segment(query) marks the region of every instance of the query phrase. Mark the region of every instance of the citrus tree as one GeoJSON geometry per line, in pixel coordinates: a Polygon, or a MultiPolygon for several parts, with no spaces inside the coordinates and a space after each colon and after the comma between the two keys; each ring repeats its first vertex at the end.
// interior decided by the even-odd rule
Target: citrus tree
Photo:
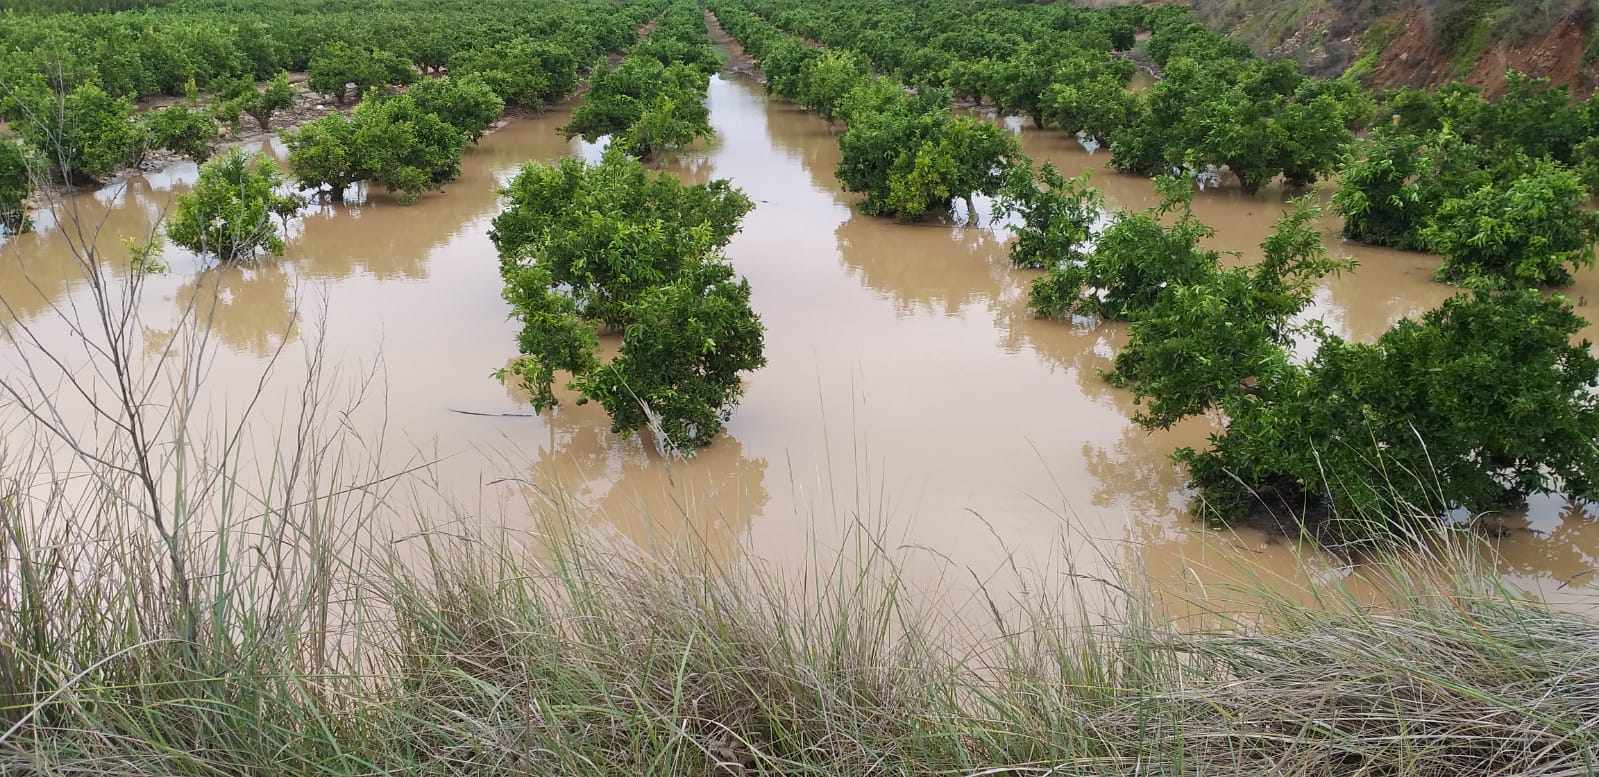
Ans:
{"type": "Polygon", "coordinates": [[[741,375],[765,366],[763,325],[751,307],[749,281],[736,277],[732,267],[718,258],[705,257],[671,283],[650,289],[633,304],[633,321],[624,332],[619,355],[607,365],[580,375],[575,384],[584,395],[598,401],[612,417],[613,431],[626,432],[652,425],[676,449],[689,450],[707,445],[725,425],[743,390],[741,375]]]}
{"type": "Polygon", "coordinates": [[[1005,170],[1022,157],[1015,138],[993,124],[950,113],[948,93],[930,90],[909,98],[879,79],[875,84],[858,86],[842,103],[848,129],[839,139],[840,159],[835,172],[847,191],[866,193],[862,209],[870,215],[887,215],[906,220],[917,220],[959,198],[996,194],[1004,183],[1005,170]]]}
{"type": "Polygon", "coordinates": [[[1395,130],[1383,130],[1358,143],[1340,169],[1338,190],[1332,196],[1333,209],[1343,218],[1343,236],[1371,244],[1409,250],[1426,248],[1421,233],[1446,198],[1458,192],[1473,191],[1490,182],[1481,150],[1449,130],[1417,134],[1395,130]]]}
{"type": "Polygon", "coordinates": [[[14,128],[39,155],[52,174],[74,183],[92,182],[110,177],[123,165],[130,162],[140,150],[142,135],[139,127],[131,118],[133,104],[126,98],[114,98],[94,84],[82,84],[63,96],[42,87],[20,88],[6,97],[6,115],[12,118],[14,128]]]}
{"type": "Polygon", "coordinates": [[[336,112],[281,134],[289,150],[288,161],[294,178],[302,188],[325,192],[335,201],[343,201],[347,189],[353,184],[364,179],[360,155],[355,143],[355,124],[346,114],[336,112]]]}
{"type": "Polygon", "coordinates": [[[240,108],[255,120],[261,130],[267,131],[272,114],[279,110],[290,108],[294,105],[295,90],[291,83],[287,72],[279,71],[271,80],[263,91],[258,91],[252,86],[244,97],[240,108]]]}
{"type": "Polygon", "coordinates": [[[282,220],[291,216],[305,205],[301,197],[279,193],[284,181],[272,160],[257,156],[253,158],[235,148],[229,155],[202,165],[199,178],[191,191],[179,196],[174,214],[166,226],[167,237],[175,244],[197,253],[214,255],[225,262],[250,258],[262,250],[279,255],[285,246],[274,218],[282,220]]]}
{"type": "Polygon", "coordinates": [[[425,79],[410,88],[406,93],[422,112],[433,114],[468,137],[471,141],[476,142],[504,111],[505,102],[482,76],[474,73],[468,75],[425,79]]]}
{"type": "Polygon", "coordinates": [[[209,114],[180,105],[147,111],[141,117],[146,137],[146,145],[151,148],[163,148],[186,157],[198,163],[206,162],[214,153],[219,129],[214,118],[209,114]]]}
{"type": "Polygon", "coordinates": [[[1162,204],[1143,212],[1120,212],[1104,229],[1082,260],[1063,262],[1048,266],[1048,272],[1035,280],[1029,294],[1029,307],[1039,317],[1059,317],[1073,314],[1097,316],[1117,320],[1130,320],[1153,307],[1167,287],[1192,283],[1209,277],[1219,269],[1220,253],[1200,247],[1200,241],[1213,235],[1213,230],[1193,216],[1190,207],[1193,185],[1184,179],[1163,178],[1157,184],[1164,197],[1162,204]],[[1174,213],[1176,217],[1171,225],[1163,223],[1174,213]]]}
{"type": "Polygon", "coordinates": [[[1326,334],[1309,364],[1282,369],[1262,382],[1256,394],[1236,393],[1221,404],[1228,425],[1205,452],[1188,449],[1178,452],[1199,492],[1198,513],[1213,522],[1237,519],[1264,506],[1310,517],[1310,528],[1335,542],[1378,542],[1409,533],[1453,507],[1475,512],[1517,507],[1527,495],[1556,491],[1581,500],[1599,496],[1599,449],[1593,442],[1599,438],[1599,365],[1587,342],[1571,342],[1585,324],[1566,300],[1525,290],[1456,296],[1417,320],[1403,320],[1373,344],[1352,344],[1326,334]]]}
{"type": "Polygon", "coordinates": [[[839,104],[849,92],[869,79],[869,67],[861,58],[847,51],[830,50],[808,60],[801,68],[799,76],[800,87],[797,96],[797,102],[830,123],[839,118],[838,111],[839,104]]]}
{"type": "Polygon", "coordinates": [[[1087,176],[1066,179],[1051,163],[1045,163],[1035,178],[1030,166],[1017,164],[1008,171],[1005,184],[995,202],[995,217],[1020,216],[1021,224],[1013,227],[1014,238],[1010,248],[1010,258],[1016,267],[1042,269],[1082,263],[1086,258],[1095,225],[1104,211],[1103,195],[1097,190],[1086,186],[1087,176]]]}
{"type": "Polygon", "coordinates": [[[0,137],[0,232],[20,232],[26,223],[26,207],[33,188],[32,176],[25,146],[15,141],[0,137]]]}
{"type": "Polygon", "coordinates": [[[1353,268],[1350,262],[1329,257],[1314,223],[1321,213],[1302,198],[1291,212],[1279,220],[1262,246],[1264,258],[1256,265],[1223,270],[1216,266],[1160,288],[1152,303],[1132,317],[1127,345],[1116,355],[1114,370],[1108,377],[1113,384],[1132,389],[1141,407],[1134,419],[1145,426],[1165,428],[1188,416],[1201,414],[1237,394],[1250,394],[1262,385],[1273,385],[1273,379],[1290,364],[1287,349],[1296,337],[1318,333],[1318,324],[1302,322],[1298,317],[1312,301],[1319,281],[1327,275],[1353,268]]]}
{"type": "Polygon", "coordinates": [[[1547,158],[1527,165],[1527,171],[1504,184],[1488,183],[1442,203],[1420,236],[1431,250],[1444,258],[1438,273],[1440,280],[1502,286],[1566,285],[1572,282],[1571,270],[1594,265],[1594,243],[1599,237],[1599,214],[1585,209],[1589,196],[1577,173],[1547,158]]]}
{"type": "Polygon", "coordinates": [[[724,181],[686,187],[671,175],[650,176],[639,162],[613,147],[595,165],[569,158],[555,165],[529,163],[502,193],[508,206],[495,220],[491,236],[499,251],[506,298],[523,327],[518,336],[519,356],[500,376],[522,381],[539,411],[558,405],[554,390],[557,373],[571,375],[570,386],[605,407],[617,432],[629,432],[652,425],[673,449],[687,451],[708,444],[725,423],[741,392],[740,374],[763,366],[763,328],[749,304],[749,288],[719,254],[753,203],[724,181]],[[600,332],[622,332],[620,355],[605,363],[597,353],[600,332]]]}
{"type": "Polygon", "coordinates": [[[702,101],[709,80],[704,73],[685,63],[666,64],[648,56],[631,56],[614,69],[602,64],[591,74],[589,91],[561,132],[566,137],[580,136],[591,142],[610,135],[630,154],[646,159],[663,149],[680,147],[712,134],[708,111],[702,101]]]}

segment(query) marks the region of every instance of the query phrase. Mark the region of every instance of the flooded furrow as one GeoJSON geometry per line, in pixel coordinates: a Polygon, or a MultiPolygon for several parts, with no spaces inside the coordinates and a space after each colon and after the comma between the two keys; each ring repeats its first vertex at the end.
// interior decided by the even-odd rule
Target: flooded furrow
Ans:
{"type": "MultiPolygon", "coordinates": [[[[1187,517],[1183,474],[1168,458],[1175,447],[1204,445],[1212,427],[1202,418],[1153,434],[1131,424],[1132,398],[1100,378],[1123,339],[1123,328],[1035,320],[1025,310],[1029,273],[1010,268],[1003,225],[901,224],[856,213],[833,176],[838,130],[794,106],[766,99],[752,80],[714,78],[708,96],[717,141],[668,160],[662,168],[696,181],[728,177],[757,203],[726,252],[753,287],[753,304],[767,326],[767,367],[752,375],[725,436],[692,460],[668,462],[644,440],[612,434],[603,409],[569,402],[550,414],[534,415],[520,392],[489,377],[511,357],[515,339],[488,230],[498,204],[495,191],[524,161],[596,154],[595,147],[560,139],[564,110],[513,122],[467,152],[461,179],[407,207],[377,193],[349,204],[317,206],[291,226],[286,256],[220,269],[169,247],[170,272],[149,277],[142,307],[147,353],[160,353],[161,332],[189,307],[212,322],[217,345],[203,401],[211,418],[236,418],[252,403],[267,428],[295,424],[309,349],[321,354],[349,409],[340,423],[361,442],[351,448],[387,472],[420,471],[384,486],[394,532],[451,519],[538,528],[551,501],[578,505],[601,525],[645,545],[692,535],[724,556],[747,551],[785,564],[836,553],[854,528],[867,525],[909,553],[912,574],[973,595],[982,582],[1073,568],[1088,575],[1137,556],[1156,583],[1176,589],[1245,574],[1296,575],[1297,557],[1288,543],[1251,531],[1212,533],[1187,517]]],[[[1318,295],[1315,311],[1344,337],[1370,341],[1398,319],[1437,304],[1453,291],[1431,280],[1435,257],[1342,244],[1327,220],[1328,248],[1359,261],[1358,271],[1329,281],[1318,295]]],[[[0,244],[0,315],[80,361],[63,314],[88,303],[69,251],[70,227],[41,216],[38,230],[0,244]]],[[[1521,583],[1555,597],[1599,564],[1599,524],[1579,506],[1544,498],[1503,524],[1502,567],[1521,583]]],[[[191,165],[80,196],[75,209],[82,223],[103,223],[98,239],[113,277],[130,272],[119,239],[149,233],[196,174],[191,165]]],[[[1227,190],[1200,194],[1195,214],[1216,229],[1213,245],[1252,262],[1288,195],[1272,188],[1253,198],[1227,190]]],[[[1150,181],[1105,170],[1108,153],[1091,154],[1057,132],[1022,131],[1023,150],[1074,175],[1088,171],[1113,208],[1143,208],[1156,204],[1150,181]]],[[[1585,299],[1599,289],[1595,273],[1584,270],[1570,296],[1585,299]]],[[[1014,582],[984,585],[989,595],[1025,590],[1014,582]]],[[[266,462],[271,436],[256,441],[266,462]]]]}

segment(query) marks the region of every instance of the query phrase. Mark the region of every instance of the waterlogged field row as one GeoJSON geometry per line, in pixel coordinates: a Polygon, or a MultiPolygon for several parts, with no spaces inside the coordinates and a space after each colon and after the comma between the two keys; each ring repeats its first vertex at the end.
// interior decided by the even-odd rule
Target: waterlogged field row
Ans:
{"type": "Polygon", "coordinates": [[[1471,515],[1517,507],[1527,495],[1553,491],[1591,500],[1599,467],[1599,360],[1573,338],[1587,326],[1567,299],[1539,294],[1539,286],[1571,283],[1573,269],[1592,266],[1599,216],[1586,210],[1594,103],[1570,103],[1564,89],[1512,76],[1508,95],[1491,103],[1458,84],[1435,95],[1405,90],[1375,99],[1353,81],[1304,78],[1291,63],[1269,64],[1168,9],[998,8],[980,24],[953,24],[965,10],[954,4],[751,4],[719,6],[728,29],[757,58],[770,91],[844,122],[838,176],[848,190],[864,192],[866,212],[915,219],[958,198],[998,196],[998,209],[1020,217],[1010,255],[1018,267],[1046,270],[1030,289],[1029,306],[1038,316],[1126,320],[1130,336],[1106,379],[1133,392],[1141,406],[1134,420],[1150,429],[1166,429],[1190,416],[1219,413],[1226,425],[1207,450],[1178,450],[1196,493],[1195,513],[1218,523],[1281,510],[1335,543],[1403,535],[1454,511],[1471,515]],[[1214,233],[1191,212],[1195,176],[1220,169],[1248,194],[1274,179],[1301,188],[1338,169],[1341,187],[1332,199],[1346,236],[1382,245],[1429,248],[1444,258],[1437,277],[1470,289],[1416,320],[1402,321],[1372,344],[1348,343],[1305,314],[1323,277],[1356,269],[1325,250],[1312,199],[1302,199],[1261,244],[1262,262],[1225,270],[1219,253],[1201,246],[1214,233]],[[1003,132],[951,113],[956,92],[1110,146],[1113,166],[1126,172],[1171,172],[1157,184],[1161,205],[1104,219],[1100,192],[1045,165],[1035,172],[1003,132]],[[1132,66],[1115,52],[1131,49],[1140,31],[1151,31],[1144,50],[1165,76],[1145,93],[1126,89],[1132,66]],[[1391,113],[1357,144],[1351,132],[1391,113]]]}
{"type": "Polygon", "coordinates": [[[1180,7],[1095,10],[998,2],[386,3],[80,0],[95,15],[17,15],[2,28],[6,123],[22,141],[0,143],[9,235],[0,244],[6,497],[1,504],[0,773],[591,774],[1583,774],[1595,758],[1593,620],[1521,597],[1507,581],[1581,598],[1599,546],[1582,502],[1593,488],[1596,365],[1577,308],[1540,285],[1593,289],[1586,197],[1588,108],[1524,80],[1491,104],[1462,89],[1370,96],[1353,81],[1311,81],[1190,24],[1180,7]],[[1529,517],[1470,516],[1505,532],[1493,572],[1432,530],[1468,511],[1496,512],[1527,501],[1529,517]],[[1363,547],[1360,557],[1294,553],[1304,529],[1315,543],[1363,547]],[[1329,214],[1294,189],[1337,175],[1329,214]],[[1328,240],[1331,231],[1437,256],[1328,240]],[[1163,73],[1149,89],[1129,88],[1134,67],[1163,73]]]}
{"type": "Polygon", "coordinates": [[[67,186],[106,179],[155,149],[207,160],[223,126],[251,117],[262,131],[297,99],[290,68],[338,107],[355,91],[359,103],[282,131],[288,172],[236,150],[205,166],[159,232],[126,238],[134,264],[162,268],[163,242],[228,264],[284,251],[282,232],[313,196],[340,201],[358,184],[380,185],[407,204],[459,177],[462,153],[512,107],[534,110],[587,84],[561,134],[607,145],[599,163],[530,164],[510,184],[492,232],[521,353],[496,375],[526,388],[536,411],[556,408],[558,385],[602,406],[619,434],[642,430],[679,455],[711,444],[733,414],[746,375],[768,363],[750,289],[721,253],[754,203],[727,180],[685,187],[639,163],[712,137],[705,89],[723,59],[706,41],[712,18],[755,59],[768,93],[797,102],[840,129],[835,175],[866,215],[912,222],[958,212],[975,220],[979,197],[1012,222],[1014,266],[1043,272],[1027,291],[1030,312],[1043,319],[1126,321],[1129,335],[1104,380],[1133,394],[1138,425],[1166,430],[1194,416],[1222,421],[1208,445],[1175,450],[1193,491],[1192,513],[1217,525],[1272,513],[1334,545],[1404,536],[1443,517],[1512,510],[1536,494],[1592,499],[1599,465],[1599,360],[1572,339],[1588,325],[1565,298],[1540,293],[1593,263],[1599,216],[1584,209],[1598,166],[1595,103],[1571,103],[1564,89],[1512,75],[1506,96],[1489,102],[1466,86],[1372,95],[1354,79],[1312,79],[1204,29],[1175,6],[1086,9],[1067,6],[750,2],[632,4],[618,14],[578,3],[545,9],[382,6],[370,15],[332,4],[305,9],[272,5],[242,22],[198,1],[90,17],[27,15],[7,31],[5,115],[22,140],[0,142],[6,224],[25,231],[28,204],[67,186]],[[1292,190],[1337,175],[1331,206],[1349,239],[1440,254],[1438,278],[1469,290],[1365,343],[1345,341],[1308,312],[1326,278],[1358,269],[1325,249],[1316,196],[1299,199],[1259,246],[1261,262],[1230,268],[1192,205],[1197,182],[1233,182],[1247,195],[1276,180],[1292,190]],[[1115,169],[1157,176],[1158,205],[1114,210],[1091,182],[1030,161],[1010,131],[955,110],[958,98],[1108,147],[1115,169]],[[135,114],[134,99],[182,95],[183,103],[135,114]],[[1128,88],[1138,66],[1162,75],[1147,91],[1128,88]],[[601,356],[604,334],[621,334],[613,356],[601,356]]]}

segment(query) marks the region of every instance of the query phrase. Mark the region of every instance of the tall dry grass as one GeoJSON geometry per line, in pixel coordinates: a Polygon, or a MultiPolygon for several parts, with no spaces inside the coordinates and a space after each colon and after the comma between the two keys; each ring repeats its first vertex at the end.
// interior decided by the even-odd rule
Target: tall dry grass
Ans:
{"type": "MultiPolygon", "coordinates": [[[[1376,562],[1366,576],[1381,581],[1390,605],[1373,612],[1336,586],[1310,605],[1259,589],[1253,615],[1212,613],[1213,628],[1185,633],[1170,627],[1132,577],[1119,583],[1131,594],[1092,614],[1067,592],[981,625],[989,639],[958,639],[960,624],[909,602],[893,556],[862,531],[849,562],[814,560],[798,578],[767,575],[753,562],[725,568],[690,555],[654,560],[570,527],[556,539],[423,533],[411,553],[354,538],[351,531],[282,532],[287,546],[274,555],[245,529],[198,532],[186,539],[197,577],[188,601],[176,601],[160,544],[124,530],[115,511],[61,514],[56,503],[9,499],[0,513],[6,585],[0,626],[0,774],[1007,774],[1576,775],[1593,773],[1599,738],[1599,622],[1524,599],[1463,558],[1376,562]],[[204,614],[191,639],[178,626],[190,611],[204,614]]],[[[341,516],[312,509],[301,516],[333,527],[341,516]]]]}

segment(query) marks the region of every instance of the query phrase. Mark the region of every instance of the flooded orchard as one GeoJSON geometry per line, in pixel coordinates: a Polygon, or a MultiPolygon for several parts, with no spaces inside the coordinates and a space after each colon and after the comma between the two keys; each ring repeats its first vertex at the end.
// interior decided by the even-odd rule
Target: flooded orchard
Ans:
{"type": "MultiPolygon", "coordinates": [[[[1011,268],[1004,229],[982,212],[974,224],[903,224],[857,213],[834,177],[837,129],[791,105],[767,99],[753,80],[713,78],[708,98],[716,143],[671,158],[661,167],[694,182],[728,177],[757,203],[726,252],[753,288],[753,304],[766,325],[767,366],[747,378],[742,402],[722,437],[690,461],[667,461],[644,438],[615,435],[602,408],[567,401],[553,413],[534,414],[522,394],[490,377],[514,356],[515,333],[488,230],[499,205],[496,191],[525,161],[598,154],[596,147],[560,139],[564,110],[512,122],[466,152],[461,179],[407,207],[379,193],[344,204],[319,204],[291,223],[285,256],[221,268],[168,248],[169,272],[148,277],[142,308],[146,353],[153,359],[165,348],[162,325],[190,309],[216,333],[201,414],[225,421],[246,413],[287,429],[299,422],[308,351],[323,354],[321,379],[353,410],[337,415],[352,458],[373,459],[384,472],[413,474],[374,485],[398,534],[456,519],[535,529],[549,500],[573,503],[598,524],[647,546],[691,536],[724,555],[750,553],[782,563],[832,554],[857,525],[871,527],[918,559],[912,572],[964,591],[1010,571],[1127,563],[1135,553],[1160,586],[1206,585],[1239,574],[1297,574],[1292,543],[1246,530],[1213,533],[1189,518],[1183,474],[1168,456],[1176,447],[1204,445],[1212,427],[1201,420],[1151,434],[1132,424],[1132,395],[1103,381],[1124,328],[1035,320],[1025,306],[1032,273],[1011,268]]],[[[1397,320],[1437,304],[1454,291],[1431,280],[1437,258],[1343,244],[1330,220],[1323,225],[1331,251],[1357,259],[1358,270],[1324,284],[1313,311],[1345,338],[1370,341],[1397,320]]],[[[88,293],[70,257],[71,231],[40,212],[36,230],[0,245],[0,292],[7,318],[72,364],[82,355],[62,312],[85,309],[88,293]]],[[[1599,525],[1578,505],[1540,498],[1524,516],[1492,517],[1502,570],[1553,599],[1599,565],[1599,525]]],[[[104,224],[97,237],[112,275],[130,272],[120,237],[148,235],[197,174],[191,164],[117,183],[71,202],[81,224],[104,224]]],[[[1217,231],[1212,245],[1252,262],[1288,196],[1272,188],[1255,197],[1228,190],[1200,194],[1194,213],[1217,231]]],[[[1069,137],[1019,126],[1024,152],[1071,175],[1088,172],[1112,208],[1145,208],[1158,200],[1148,179],[1116,175],[1069,137]]],[[[1568,295],[1582,301],[1599,289],[1594,272],[1583,271],[1568,295]]],[[[85,413],[66,422],[92,435],[95,421],[85,413]]]]}

